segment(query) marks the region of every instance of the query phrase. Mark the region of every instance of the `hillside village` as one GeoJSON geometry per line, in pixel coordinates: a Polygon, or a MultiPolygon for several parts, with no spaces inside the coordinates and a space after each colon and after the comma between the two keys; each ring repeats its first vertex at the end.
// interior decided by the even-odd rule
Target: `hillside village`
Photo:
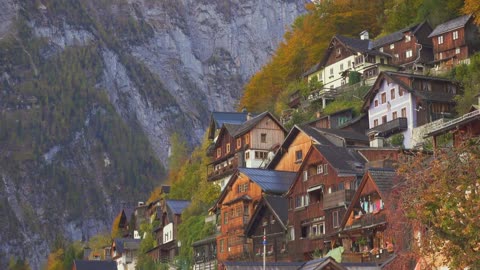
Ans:
{"type": "MultiPolygon", "coordinates": [[[[433,28],[425,21],[374,40],[370,40],[368,31],[361,32],[358,38],[335,35],[321,59],[303,75],[303,81],[316,83],[320,86],[305,95],[298,91],[291,94],[287,110],[278,118],[270,112],[212,112],[207,133],[210,144],[206,152],[211,159],[205,176],[210,183],[220,187],[221,193],[205,218],[215,228],[214,233],[193,243],[193,269],[297,269],[423,269],[417,260],[404,260],[399,254],[410,247],[421,228],[411,228],[392,234],[389,227],[398,217],[391,198],[402,179],[397,170],[401,158],[419,152],[429,155],[437,149],[445,147],[460,147],[463,137],[480,135],[480,106],[474,105],[466,115],[455,115],[455,96],[463,92],[458,83],[440,76],[456,66],[470,63],[470,58],[480,50],[480,32],[471,15],[465,15],[443,23],[433,28]],[[369,87],[362,99],[361,113],[356,115],[350,107],[327,115],[319,111],[316,120],[295,124],[289,131],[283,126],[291,120],[293,112],[304,110],[314,102],[324,108],[338,96],[360,86],[369,87]]],[[[102,254],[85,253],[85,260],[76,260],[72,269],[112,269],[125,270],[135,269],[141,243],[140,224],[150,222],[156,245],[145,253],[157,263],[164,265],[174,262],[183,244],[178,239],[178,227],[182,220],[182,213],[189,205],[190,201],[169,199],[170,186],[161,186],[162,198],[122,209],[116,226],[123,238],[115,238],[102,254]]]]}

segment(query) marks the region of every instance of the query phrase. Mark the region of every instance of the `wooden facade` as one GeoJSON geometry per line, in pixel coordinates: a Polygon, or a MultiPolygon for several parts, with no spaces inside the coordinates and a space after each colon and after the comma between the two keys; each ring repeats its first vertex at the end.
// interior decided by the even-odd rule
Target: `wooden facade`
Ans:
{"type": "MultiPolygon", "coordinates": [[[[309,260],[313,258],[314,253],[319,253],[326,254],[331,248],[331,244],[332,237],[339,228],[341,219],[345,213],[345,206],[349,205],[354,193],[354,189],[357,184],[358,175],[354,173],[341,173],[336,165],[331,163],[338,161],[329,160],[323,155],[318,147],[312,146],[309,151],[307,156],[301,167],[297,178],[287,194],[289,200],[288,227],[288,235],[289,239],[288,246],[289,255],[292,260],[298,259],[309,260]]],[[[330,146],[328,151],[334,151],[342,149],[348,151],[344,148],[330,146]]]]}
{"type": "Polygon", "coordinates": [[[224,192],[226,194],[219,201],[217,206],[219,209],[221,226],[220,233],[217,237],[217,257],[219,262],[237,260],[249,260],[253,257],[251,240],[247,239],[245,235],[244,230],[251,218],[253,210],[261,199],[262,195],[262,189],[255,183],[246,176],[242,174],[236,174],[229,185],[224,192]]]}
{"type": "Polygon", "coordinates": [[[273,169],[278,170],[291,171],[295,172],[299,170],[304,157],[312,144],[312,139],[308,135],[294,127],[289,135],[291,142],[289,143],[284,143],[277,153],[278,157],[278,161],[273,169]]]}

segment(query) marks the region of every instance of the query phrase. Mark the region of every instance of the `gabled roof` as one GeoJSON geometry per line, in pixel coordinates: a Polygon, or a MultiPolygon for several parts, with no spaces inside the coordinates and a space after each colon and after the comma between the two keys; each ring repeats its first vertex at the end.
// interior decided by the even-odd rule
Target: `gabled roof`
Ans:
{"type": "Polygon", "coordinates": [[[272,170],[268,170],[256,168],[239,168],[238,171],[243,174],[247,176],[251,180],[260,186],[262,190],[266,193],[273,194],[282,194],[287,191],[296,176],[296,172],[292,172],[272,170]]]}
{"type": "Polygon", "coordinates": [[[369,46],[371,41],[367,39],[361,40],[363,39],[354,38],[338,35],[334,36],[348,48],[353,51],[362,53],[367,51],[369,50],[369,46]]]}
{"type": "Polygon", "coordinates": [[[356,191],[351,203],[348,208],[345,214],[341,223],[341,228],[343,228],[347,222],[350,216],[350,214],[353,210],[356,204],[359,200],[363,190],[369,179],[373,181],[378,192],[382,198],[387,198],[395,184],[395,181],[398,177],[395,170],[391,168],[369,168],[365,173],[359,186],[356,191]]]}
{"type": "Polygon", "coordinates": [[[217,129],[221,127],[224,124],[240,124],[244,123],[247,119],[248,112],[212,112],[211,117],[215,124],[217,129]]]}
{"type": "Polygon", "coordinates": [[[239,127],[238,128],[234,134],[230,134],[234,137],[237,137],[242,135],[246,133],[252,129],[266,117],[270,117],[284,132],[286,132],[285,128],[283,126],[270,112],[267,111],[260,114],[245,122],[239,127]]]}
{"type": "Polygon", "coordinates": [[[172,213],[173,214],[180,215],[183,211],[186,208],[190,205],[191,201],[187,200],[175,200],[167,199],[166,201],[165,199],[166,205],[170,210],[172,213]]]}
{"type": "Polygon", "coordinates": [[[450,31],[464,27],[472,17],[471,13],[470,15],[465,15],[451,20],[436,26],[435,28],[432,32],[428,37],[433,37],[450,31]]]}
{"type": "Polygon", "coordinates": [[[363,173],[365,166],[366,160],[359,154],[353,149],[342,147],[333,146],[325,145],[313,145],[314,148],[321,153],[321,154],[327,161],[337,172],[339,174],[353,174],[358,175],[363,173]]]}
{"type": "Polygon", "coordinates": [[[288,199],[282,196],[274,195],[264,194],[262,199],[258,206],[256,207],[251,219],[250,220],[245,229],[245,234],[247,234],[260,219],[259,216],[263,209],[268,209],[273,214],[284,230],[288,230],[286,225],[288,220],[288,199]]]}
{"type": "Polygon", "coordinates": [[[333,258],[329,257],[323,257],[306,262],[299,270],[320,270],[324,269],[339,270],[347,270],[347,268],[336,262],[333,258]]]}
{"type": "Polygon", "coordinates": [[[358,122],[364,118],[365,117],[367,117],[368,120],[368,115],[364,113],[361,113],[361,114],[354,118],[338,126],[338,129],[342,129],[350,126],[358,122]]]}
{"type": "Polygon", "coordinates": [[[126,238],[115,238],[114,241],[116,250],[118,253],[122,253],[126,250],[138,250],[140,245],[140,239],[126,238]]]}
{"type": "Polygon", "coordinates": [[[371,43],[373,48],[377,48],[402,40],[404,37],[404,33],[407,32],[412,32],[412,34],[416,34],[416,33],[424,24],[428,24],[426,21],[422,22],[422,23],[407,27],[402,29],[395,32],[379,38],[375,40],[371,43]]]}
{"type": "Polygon", "coordinates": [[[319,62],[314,65],[315,66],[310,67],[307,71],[303,73],[303,77],[306,77],[316,72],[322,68],[320,67],[322,67],[320,62],[319,62]]]}
{"type": "Polygon", "coordinates": [[[315,128],[319,131],[324,134],[330,134],[342,139],[344,139],[358,141],[364,142],[368,143],[369,141],[368,136],[365,135],[354,131],[338,129],[337,129],[315,128]]]}
{"type": "MultiPolygon", "coordinates": [[[[230,270],[230,269],[235,270],[262,270],[263,268],[263,262],[251,262],[231,261],[227,261],[223,262],[223,266],[224,265],[230,270]]],[[[265,267],[266,265],[266,270],[276,270],[280,269],[285,270],[296,270],[304,264],[304,262],[266,262],[265,267]]]]}
{"type": "Polygon", "coordinates": [[[115,261],[111,261],[83,260],[74,260],[73,264],[74,264],[76,270],[117,270],[117,266],[115,261]]]}
{"type": "Polygon", "coordinates": [[[453,81],[444,78],[427,76],[415,74],[397,72],[385,71],[380,73],[375,82],[370,89],[365,95],[364,99],[363,110],[367,110],[378,91],[380,84],[384,79],[388,79],[394,82],[407,91],[417,96],[427,100],[437,101],[444,102],[449,102],[454,103],[454,94],[434,92],[417,90],[404,83],[404,82],[396,77],[406,77],[412,79],[432,80],[436,81],[440,81],[450,83],[454,83],[453,81]]]}

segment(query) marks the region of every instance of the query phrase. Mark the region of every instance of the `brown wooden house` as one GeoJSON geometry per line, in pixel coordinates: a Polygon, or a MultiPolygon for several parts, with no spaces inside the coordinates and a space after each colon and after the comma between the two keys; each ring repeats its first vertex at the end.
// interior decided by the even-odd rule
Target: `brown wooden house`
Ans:
{"type": "Polygon", "coordinates": [[[408,27],[374,40],[372,43],[372,48],[379,51],[387,54],[391,56],[391,65],[401,66],[404,69],[423,71],[426,64],[430,63],[433,59],[433,53],[432,42],[428,35],[432,32],[432,28],[425,20],[424,22],[408,27]]]}
{"type": "Polygon", "coordinates": [[[335,129],[351,120],[353,117],[353,110],[350,108],[342,110],[326,115],[321,115],[316,119],[309,122],[308,123],[310,126],[318,128],[331,128],[335,129]]]}
{"type": "Polygon", "coordinates": [[[217,269],[217,260],[216,255],[217,257],[216,240],[216,235],[210,236],[195,242],[192,245],[194,251],[193,270],[212,270],[217,269]]]}
{"type": "Polygon", "coordinates": [[[444,70],[449,69],[461,63],[469,63],[469,57],[480,50],[480,35],[479,28],[474,24],[472,15],[464,15],[441,24],[437,26],[429,36],[432,40],[434,53],[434,63],[437,70],[444,70]]]}
{"type": "Polygon", "coordinates": [[[88,260],[73,260],[72,270],[117,270],[117,266],[115,262],[113,261],[108,261],[88,260]]]}
{"type": "Polygon", "coordinates": [[[341,244],[344,248],[342,260],[346,262],[373,262],[379,264],[389,261],[397,248],[393,245],[401,243],[402,239],[393,239],[384,232],[388,225],[389,212],[386,206],[391,191],[398,177],[394,169],[386,168],[369,168],[363,178],[341,223],[340,238],[341,244]]]}
{"type": "Polygon", "coordinates": [[[326,254],[330,248],[332,237],[339,228],[341,220],[353,196],[360,179],[363,174],[365,161],[355,150],[347,148],[327,145],[315,145],[311,147],[300,168],[300,172],[286,195],[289,201],[288,222],[288,247],[289,255],[292,260],[310,260],[315,255],[326,254]]]}
{"type": "Polygon", "coordinates": [[[294,172],[279,171],[267,170],[255,168],[238,168],[221,194],[213,210],[220,213],[220,233],[217,237],[217,257],[220,264],[225,261],[248,261],[253,259],[253,252],[252,241],[247,238],[245,234],[245,230],[257,206],[261,200],[264,194],[270,194],[281,195],[288,189],[292,181],[295,176],[294,172]]]}
{"type": "Polygon", "coordinates": [[[280,145],[284,140],[286,131],[284,128],[272,114],[268,112],[264,112],[254,117],[239,125],[226,123],[222,126],[217,139],[214,145],[214,154],[213,161],[207,166],[207,179],[220,185],[223,190],[234,170],[239,167],[255,168],[260,167],[265,167],[268,162],[269,152],[274,150],[276,146],[280,145]]]}
{"type": "Polygon", "coordinates": [[[265,252],[266,261],[270,262],[289,261],[287,249],[286,237],[288,216],[288,202],[286,198],[278,195],[264,195],[258,206],[256,208],[245,231],[247,237],[252,239],[253,251],[255,254],[253,261],[263,261],[264,249],[264,244],[266,253],[265,252]],[[263,243],[265,235],[265,244],[263,243]]]}

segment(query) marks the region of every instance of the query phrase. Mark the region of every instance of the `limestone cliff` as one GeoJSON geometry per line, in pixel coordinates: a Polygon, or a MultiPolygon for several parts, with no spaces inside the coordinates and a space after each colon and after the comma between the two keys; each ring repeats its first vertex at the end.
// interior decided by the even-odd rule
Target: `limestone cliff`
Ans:
{"type": "Polygon", "coordinates": [[[94,234],[108,229],[120,204],[145,199],[151,189],[164,175],[163,165],[167,162],[170,134],[179,131],[191,146],[196,145],[204,134],[210,110],[234,110],[244,83],[267,61],[281,40],[285,30],[304,9],[305,0],[116,0],[44,0],[36,1],[0,0],[0,217],[0,269],[4,267],[10,255],[27,259],[33,269],[39,269],[55,239],[60,236],[75,240],[87,239],[94,234]]]}

